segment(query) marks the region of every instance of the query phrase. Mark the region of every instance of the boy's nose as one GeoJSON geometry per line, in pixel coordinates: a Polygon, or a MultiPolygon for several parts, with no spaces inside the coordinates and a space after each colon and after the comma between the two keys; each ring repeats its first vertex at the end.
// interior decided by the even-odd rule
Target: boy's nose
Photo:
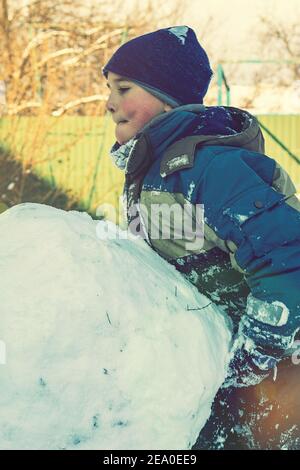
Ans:
{"type": "Polygon", "coordinates": [[[115,105],[112,101],[110,96],[106,103],[106,108],[109,112],[113,113],[115,110],[115,105]]]}

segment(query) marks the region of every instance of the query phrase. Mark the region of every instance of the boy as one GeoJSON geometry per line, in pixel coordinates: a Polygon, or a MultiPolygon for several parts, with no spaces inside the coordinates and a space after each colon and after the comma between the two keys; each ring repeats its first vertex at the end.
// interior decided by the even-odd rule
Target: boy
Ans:
{"type": "Polygon", "coordinates": [[[233,347],[233,356],[224,386],[242,387],[257,384],[267,377],[290,348],[300,327],[300,204],[295,195],[295,188],[285,171],[272,159],[264,155],[264,141],[256,119],[245,111],[228,107],[206,107],[202,104],[212,76],[209,60],[191,28],[183,25],[159,30],[130,40],[118,49],[102,70],[111,93],[106,105],[116,124],[116,142],[110,152],[116,164],[125,171],[125,195],[129,225],[140,230],[152,248],[184,274],[210,299],[225,308],[234,321],[238,335],[233,347]],[[154,205],[163,205],[171,210],[175,203],[190,214],[194,223],[199,224],[196,208],[202,204],[204,208],[204,238],[201,231],[179,237],[175,217],[157,222],[148,219],[154,205]],[[161,235],[162,229],[156,227],[161,223],[169,226],[171,237],[152,236],[153,225],[161,235]]]}

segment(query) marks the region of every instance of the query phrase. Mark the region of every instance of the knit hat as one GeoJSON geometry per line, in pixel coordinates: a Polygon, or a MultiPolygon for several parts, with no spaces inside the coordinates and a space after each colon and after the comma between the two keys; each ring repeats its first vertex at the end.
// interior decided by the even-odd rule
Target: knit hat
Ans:
{"type": "Polygon", "coordinates": [[[198,41],[194,31],[186,26],[177,26],[155,31],[135,38],[125,43],[116,51],[108,62],[103,68],[103,74],[107,78],[109,71],[135,82],[157,97],[173,106],[197,103],[202,103],[212,76],[209,60],[206,53],[198,41]]]}

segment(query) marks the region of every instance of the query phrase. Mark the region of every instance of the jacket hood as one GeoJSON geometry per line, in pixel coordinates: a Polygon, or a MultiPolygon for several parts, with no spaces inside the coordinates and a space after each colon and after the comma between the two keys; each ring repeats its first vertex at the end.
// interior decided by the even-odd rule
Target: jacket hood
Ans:
{"type": "Polygon", "coordinates": [[[227,145],[247,148],[259,152],[264,152],[263,139],[257,119],[252,115],[246,111],[232,107],[219,106],[207,107],[203,105],[194,104],[181,106],[161,115],[157,116],[142,129],[141,133],[147,133],[154,147],[159,149],[165,141],[168,145],[185,137],[192,136],[201,136],[203,144],[208,145],[227,145]]]}

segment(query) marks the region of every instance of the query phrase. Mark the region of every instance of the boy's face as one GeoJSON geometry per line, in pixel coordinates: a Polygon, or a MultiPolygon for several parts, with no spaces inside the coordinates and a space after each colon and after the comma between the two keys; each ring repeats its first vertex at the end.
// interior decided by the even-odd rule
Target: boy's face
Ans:
{"type": "Polygon", "coordinates": [[[155,116],[165,111],[169,111],[172,108],[136,84],[110,71],[107,78],[107,85],[110,90],[110,95],[106,107],[111,112],[113,119],[116,124],[115,135],[119,144],[123,144],[128,141],[138,133],[144,126],[148,122],[155,116]]]}

